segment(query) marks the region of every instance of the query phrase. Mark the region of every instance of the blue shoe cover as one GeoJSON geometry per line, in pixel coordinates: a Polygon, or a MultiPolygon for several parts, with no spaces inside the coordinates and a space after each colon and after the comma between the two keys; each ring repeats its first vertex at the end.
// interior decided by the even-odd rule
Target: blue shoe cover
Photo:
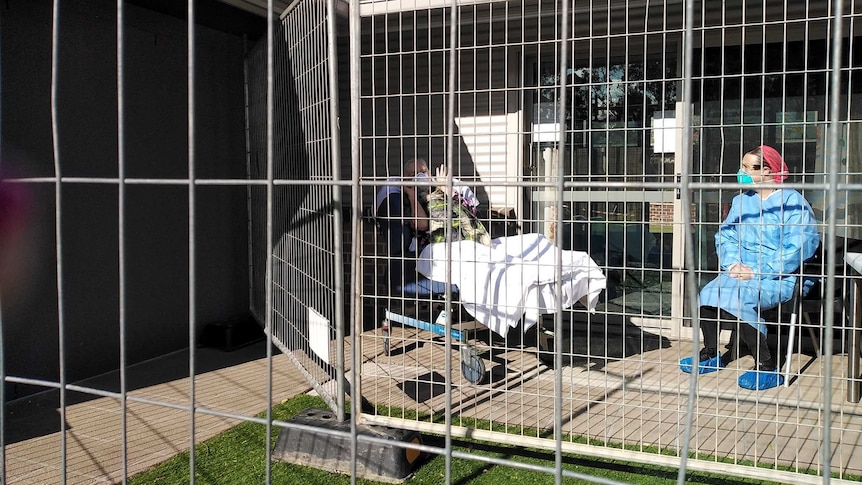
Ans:
{"type": "Polygon", "coordinates": [[[738,382],[739,386],[745,389],[754,390],[764,390],[773,388],[782,385],[784,381],[784,378],[777,369],[774,371],[759,371],[753,370],[745,372],[739,377],[738,382]]]}
{"type": "MultiPolygon", "coordinates": [[[[715,372],[721,369],[725,368],[725,366],[719,355],[710,359],[699,362],[698,369],[698,374],[705,374],[715,372]]],[[[692,372],[693,362],[692,357],[687,357],[680,360],[680,369],[682,372],[690,374],[692,372]]]]}

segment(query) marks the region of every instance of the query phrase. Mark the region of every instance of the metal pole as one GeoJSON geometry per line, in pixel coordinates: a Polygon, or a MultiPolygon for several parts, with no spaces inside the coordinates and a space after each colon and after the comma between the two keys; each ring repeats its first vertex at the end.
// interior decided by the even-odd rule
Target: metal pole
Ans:
{"type": "MultiPolygon", "coordinates": [[[[360,138],[361,134],[360,117],[361,71],[361,24],[359,14],[359,0],[349,0],[349,60],[350,82],[350,130],[352,185],[351,189],[352,217],[352,228],[360,227],[360,213],[362,205],[360,180],[361,176],[361,147],[360,138]]],[[[361,382],[362,348],[360,335],[363,329],[363,323],[361,253],[362,240],[359,231],[352,231],[351,258],[352,291],[351,312],[353,316],[353,329],[351,333],[352,355],[351,380],[355,394],[351,400],[351,420],[350,424],[351,436],[351,484],[355,485],[357,473],[358,424],[361,412],[361,401],[355,397],[361,395],[361,382]]]]}
{"type": "Polygon", "coordinates": [[[266,67],[267,78],[266,87],[266,178],[267,182],[266,201],[266,246],[265,299],[265,333],[267,369],[267,398],[266,421],[266,447],[267,453],[265,477],[268,485],[271,481],[271,474],[272,462],[270,450],[272,449],[272,389],[273,359],[272,348],[273,300],[273,236],[274,156],[273,152],[274,122],[274,31],[273,4],[272,0],[267,0],[267,33],[266,40],[267,44],[266,67]]]}
{"type": "Polygon", "coordinates": [[[59,365],[60,388],[59,393],[61,453],[61,483],[66,484],[67,464],[66,377],[65,348],[64,287],[63,269],[62,206],[62,178],[58,120],[58,104],[57,100],[59,61],[59,36],[60,0],[54,0],[53,7],[51,66],[51,90],[50,94],[52,141],[55,183],[54,184],[55,206],[55,242],[58,317],[59,365]]]}
{"type": "MultiPolygon", "coordinates": [[[[445,483],[451,483],[453,451],[452,431],[452,338],[448,335],[451,329],[452,302],[451,285],[452,265],[451,250],[452,246],[453,212],[451,208],[447,211],[445,232],[446,238],[446,279],[445,302],[444,306],[447,317],[445,324],[447,335],[444,340],[445,352],[445,441],[445,483]]],[[[449,20],[450,24],[448,53],[449,57],[449,63],[448,82],[446,94],[448,105],[446,136],[446,155],[447,177],[445,183],[448,189],[449,199],[446,204],[453,204],[452,195],[454,182],[453,163],[454,152],[455,106],[456,98],[455,94],[456,74],[458,67],[458,47],[459,42],[458,13],[458,0],[451,0],[449,7],[449,20]]]]}
{"type": "Polygon", "coordinates": [[[188,316],[189,366],[189,450],[190,484],[195,484],[196,456],[195,452],[196,434],[196,402],[195,361],[196,351],[195,347],[196,319],[195,291],[196,285],[195,268],[196,264],[195,235],[195,186],[194,182],[195,176],[195,91],[194,87],[195,75],[195,32],[194,23],[195,17],[194,0],[189,0],[187,14],[187,52],[188,58],[187,73],[188,159],[188,273],[189,278],[188,293],[189,303],[188,316]]]}
{"type": "MultiPolygon", "coordinates": [[[[680,195],[682,221],[685,244],[685,265],[687,274],[685,291],[689,296],[692,319],[692,355],[697,356],[699,351],[700,324],[698,310],[696,278],[694,272],[694,242],[691,227],[691,212],[690,171],[692,156],[689,148],[691,144],[691,126],[693,59],[694,1],[688,1],[685,7],[683,50],[683,78],[682,101],[678,103],[677,118],[681,120],[681,143],[682,151],[675,156],[681,157],[681,170],[678,190],[680,195]],[[683,108],[680,114],[679,107],[683,108]]],[[[680,465],[676,482],[681,485],[686,482],[686,476],[697,392],[699,358],[695,357],[689,381],[689,391],[686,409],[685,427],[680,454],[680,465]]]]}
{"type": "MultiPolygon", "coordinates": [[[[333,183],[333,212],[334,240],[334,273],[335,294],[334,299],[336,332],[337,386],[337,417],[340,422],[345,421],[345,348],[344,342],[345,334],[344,309],[345,299],[343,244],[344,225],[343,218],[342,187],[333,183]]],[[[329,108],[331,139],[331,162],[334,181],[341,181],[341,160],[339,126],[340,128],[338,93],[338,72],[336,10],[335,0],[327,0],[326,5],[329,87],[329,108]]]]}
{"type": "Polygon", "coordinates": [[[128,432],[127,373],[126,316],[126,270],[125,231],[126,194],[125,175],[125,118],[124,87],[125,83],[124,72],[124,0],[117,0],[117,119],[118,165],[118,241],[119,315],[120,362],[121,426],[122,442],[121,446],[123,483],[127,483],[128,469],[128,432]]]}
{"type": "Polygon", "coordinates": [[[555,412],[554,423],[555,455],[555,485],[561,485],[563,477],[562,432],[563,418],[563,402],[562,398],[563,386],[562,372],[563,362],[563,346],[562,289],[562,243],[561,239],[563,206],[564,180],[565,174],[563,160],[565,160],[567,131],[566,122],[566,105],[568,85],[568,48],[569,44],[568,27],[569,22],[568,11],[569,1],[562,1],[561,22],[559,72],[559,101],[556,114],[559,127],[558,139],[559,137],[556,165],[556,194],[553,239],[555,246],[557,263],[554,269],[556,282],[554,288],[556,301],[554,319],[555,336],[554,341],[554,408],[555,412]]]}
{"type": "MultiPolygon", "coordinates": [[[[829,124],[827,134],[827,170],[828,176],[827,207],[837,207],[837,195],[838,171],[840,167],[839,146],[838,142],[840,135],[840,116],[842,52],[842,28],[843,0],[836,0],[834,4],[834,14],[832,22],[832,33],[829,90],[829,124]]],[[[831,451],[832,419],[832,372],[833,332],[834,298],[827,298],[824,310],[824,336],[824,375],[822,392],[823,410],[821,453],[823,483],[828,484],[831,478],[831,467],[832,455],[831,451]]],[[[835,291],[836,237],[835,239],[837,210],[830,210],[827,220],[826,257],[827,269],[825,295],[834,295],[835,291]]]]}

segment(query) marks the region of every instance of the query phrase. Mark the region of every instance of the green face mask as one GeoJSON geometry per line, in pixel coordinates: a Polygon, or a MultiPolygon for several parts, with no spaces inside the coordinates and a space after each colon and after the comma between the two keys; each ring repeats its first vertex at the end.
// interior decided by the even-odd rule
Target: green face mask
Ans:
{"type": "Polygon", "coordinates": [[[737,182],[740,184],[752,184],[753,180],[751,176],[744,170],[743,169],[739,169],[736,175],[737,175],[737,182]]]}

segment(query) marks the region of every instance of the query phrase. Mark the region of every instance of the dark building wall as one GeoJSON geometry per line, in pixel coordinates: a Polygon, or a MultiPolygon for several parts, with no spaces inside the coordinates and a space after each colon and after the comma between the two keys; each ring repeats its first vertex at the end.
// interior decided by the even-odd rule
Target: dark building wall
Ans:
{"type": "MultiPolygon", "coordinates": [[[[18,258],[25,263],[14,284],[2,289],[2,325],[7,375],[54,380],[58,379],[61,329],[65,339],[65,376],[70,382],[118,368],[120,357],[119,185],[93,182],[63,182],[61,189],[62,291],[58,300],[54,183],[27,184],[30,210],[27,251],[18,258]]],[[[189,296],[189,190],[187,184],[125,184],[124,243],[127,364],[131,364],[188,346],[189,296]]],[[[126,4],[123,107],[124,111],[125,177],[181,180],[189,178],[186,20],[126,4]]],[[[116,1],[80,0],[60,3],[57,90],[57,132],[60,172],[65,177],[117,178],[118,164],[116,1]]],[[[0,81],[1,177],[50,177],[54,175],[51,114],[52,1],[43,0],[10,0],[0,5],[0,81]]],[[[201,26],[195,30],[195,177],[242,179],[246,176],[242,37],[201,26]]],[[[194,245],[195,329],[209,322],[248,315],[247,190],[240,186],[197,185],[195,189],[194,245]]],[[[39,389],[21,386],[7,387],[10,400],[39,389]]]]}

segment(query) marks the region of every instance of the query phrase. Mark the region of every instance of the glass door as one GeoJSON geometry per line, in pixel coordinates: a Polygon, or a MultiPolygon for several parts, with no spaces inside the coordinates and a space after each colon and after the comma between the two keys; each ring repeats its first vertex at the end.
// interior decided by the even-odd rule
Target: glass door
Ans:
{"type": "Polygon", "coordinates": [[[539,182],[555,181],[559,163],[570,186],[559,195],[556,187],[533,186],[528,194],[533,230],[555,235],[556,200],[562,196],[564,206],[563,223],[558,235],[564,248],[587,251],[605,271],[609,284],[600,304],[600,309],[648,319],[670,319],[672,311],[672,263],[675,192],[671,189],[651,188],[646,185],[651,182],[673,182],[675,173],[673,148],[654,139],[653,126],[672,116],[676,102],[675,62],[669,62],[666,54],[614,61],[602,59],[587,60],[570,68],[564,81],[567,92],[565,123],[566,148],[562,160],[559,151],[558,97],[560,81],[557,62],[534,62],[532,70],[535,87],[532,95],[530,161],[527,179],[539,182]]]}

